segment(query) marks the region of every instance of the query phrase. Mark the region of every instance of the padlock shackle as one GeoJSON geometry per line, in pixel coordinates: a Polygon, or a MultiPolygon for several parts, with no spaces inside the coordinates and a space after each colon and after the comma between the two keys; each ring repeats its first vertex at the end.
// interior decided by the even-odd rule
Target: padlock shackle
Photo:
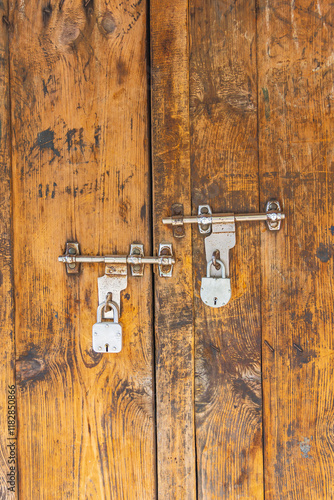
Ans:
{"type": "MultiPolygon", "coordinates": [[[[224,263],[221,260],[217,259],[214,261],[219,264],[220,264],[221,268],[222,275],[221,278],[225,279],[226,277],[226,271],[224,263]]],[[[207,264],[207,277],[210,278],[211,276],[211,267],[213,264],[213,259],[211,259],[207,264]]]]}
{"type": "MultiPolygon", "coordinates": [[[[118,323],[119,316],[117,304],[114,302],[109,300],[108,303],[112,309],[114,314],[113,318],[113,322],[116,323],[118,323]]],[[[106,301],[99,304],[97,310],[97,322],[100,323],[102,322],[102,314],[104,309],[106,305],[106,301]]]]}

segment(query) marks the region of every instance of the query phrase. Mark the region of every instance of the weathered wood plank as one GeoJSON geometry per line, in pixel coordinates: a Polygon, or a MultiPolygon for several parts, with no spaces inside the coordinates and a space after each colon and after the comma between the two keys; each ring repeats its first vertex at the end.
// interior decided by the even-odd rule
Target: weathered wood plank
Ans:
{"type": "Polygon", "coordinates": [[[146,1],[133,2],[65,0],[48,2],[35,0],[30,2],[12,3],[10,18],[13,28],[11,43],[11,75],[12,93],[15,265],[17,340],[17,373],[19,381],[19,429],[20,498],[69,498],[152,499],[155,495],[155,451],[152,382],[153,373],[151,276],[147,268],[144,278],[129,278],[129,285],[123,296],[121,321],[124,334],[123,351],[117,355],[101,355],[91,352],[91,329],[96,320],[97,296],[97,277],[103,274],[103,267],[85,265],[80,276],[66,276],[64,266],[56,261],[68,241],[78,240],[83,254],[127,253],[132,242],[137,241],[150,248],[150,202],[146,63],[146,1]]]}
{"type": "Polygon", "coordinates": [[[275,235],[264,232],[262,236],[262,311],[263,339],[274,348],[274,352],[263,345],[266,499],[334,499],[333,469],[334,458],[333,423],[334,419],[333,358],[333,234],[334,154],[332,141],[334,128],[333,91],[334,10],[332,2],[300,0],[293,2],[267,2],[260,0],[259,4],[258,41],[261,197],[263,203],[269,194],[277,197],[283,202],[287,218],[283,230],[275,235]]]}
{"type": "Polygon", "coordinates": [[[0,229],[0,362],[1,369],[0,386],[0,498],[7,499],[16,499],[17,483],[16,440],[11,438],[16,438],[16,424],[13,428],[15,404],[15,349],[14,316],[13,273],[13,258],[12,220],[11,215],[12,210],[10,136],[9,55],[8,32],[10,28],[8,18],[8,3],[4,2],[0,4],[0,149],[0,194],[1,206],[0,229]]]}
{"type": "Polygon", "coordinates": [[[189,70],[188,1],[152,0],[150,9],[152,84],[152,139],[153,161],[153,207],[154,243],[156,250],[161,241],[173,242],[177,261],[172,279],[156,278],[155,283],[156,312],[155,317],[156,341],[157,466],[158,476],[158,497],[162,499],[196,499],[196,473],[194,422],[194,357],[191,234],[189,229],[183,239],[173,239],[171,228],[162,226],[161,219],[168,214],[173,203],[183,203],[185,214],[191,211],[190,182],[189,113],[189,70]]]}
{"type": "MultiPolygon", "coordinates": [[[[237,227],[237,243],[231,254],[232,299],[226,307],[215,310],[204,305],[200,298],[200,279],[207,274],[203,239],[196,227],[193,233],[196,349],[196,433],[198,472],[198,498],[205,500],[221,498],[260,500],[263,496],[261,361],[260,296],[260,226],[245,223],[237,227]]],[[[255,1],[227,2],[191,0],[191,63],[190,67],[191,87],[191,144],[193,213],[197,213],[198,204],[210,204],[214,212],[258,212],[257,91],[256,54],[256,24],[255,1]]]]}

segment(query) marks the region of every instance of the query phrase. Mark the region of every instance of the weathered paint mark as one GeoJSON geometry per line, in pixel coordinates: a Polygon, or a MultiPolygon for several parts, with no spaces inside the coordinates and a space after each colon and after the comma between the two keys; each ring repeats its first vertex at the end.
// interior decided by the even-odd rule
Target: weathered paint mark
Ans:
{"type": "Polygon", "coordinates": [[[301,451],[304,458],[312,458],[309,454],[311,447],[310,443],[313,438],[311,435],[311,441],[310,439],[305,437],[299,444],[300,448],[301,451]]]}
{"type": "Polygon", "coordinates": [[[309,324],[310,325],[312,324],[313,316],[312,312],[309,310],[305,310],[304,317],[305,323],[309,324]]]}
{"type": "MultiPolygon", "coordinates": [[[[43,185],[41,184],[39,184],[38,189],[38,197],[41,198],[43,197],[43,185]]],[[[47,184],[45,190],[45,198],[47,198],[50,192],[50,188],[49,184],[47,184]]],[[[51,193],[51,198],[54,198],[55,196],[55,188],[57,185],[54,181],[53,185],[53,189],[51,193]]]]}
{"type": "Polygon", "coordinates": [[[42,81],[43,85],[43,89],[44,97],[49,93],[47,87],[45,80],[43,79],[42,81]]]}
{"type": "Polygon", "coordinates": [[[95,128],[94,138],[95,140],[95,147],[98,148],[100,144],[100,139],[101,127],[99,126],[95,128]]]}
{"type": "Polygon", "coordinates": [[[289,437],[293,437],[295,432],[293,428],[293,424],[290,422],[289,426],[288,424],[287,432],[287,436],[289,437]]]}
{"type": "Polygon", "coordinates": [[[331,226],[330,229],[331,234],[334,236],[334,226],[331,226]]]}
{"type": "Polygon", "coordinates": [[[126,184],[131,180],[134,175],[133,172],[122,182],[121,183],[120,176],[120,170],[117,170],[116,173],[117,185],[118,195],[120,195],[120,193],[124,191],[125,187],[126,184]]]}
{"type": "Polygon", "coordinates": [[[70,151],[71,148],[73,143],[72,139],[75,134],[77,130],[77,129],[73,128],[75,129],[69,129],[66,135],[66,139],[68,151],[70,151]]]}
{"type": "Polygon", "coordinates": [[[327,263],[330,259],[332,257],[333,251],[332,247],[327,246],[321,243],[318,248],[316,252],[316,255],[318,259],[325,263],[327,263]]]}
{"type": "Polygon", "coordinates": [[[265,116],[268,121],[270,118],[270,110],[269,97],[269,93],[267,88],[262,88],[263,96],[264,96],[265,110],[265,116]]]}
{"type": "Polygon", "coordinates": [[[51,149],[54,153],[55,155],[59,157],[60,156],[60,152],[55,148],[54,143],[54,131],[49,128],[37,134],[37,146],[41,149],[39,150],[47,149],[51,149]]]}
{"type": "Polygon", "coordinates": [[[79,145],[81,153],[84,154],[84,149],[85,145],[83,139],[83,128],[80,128],[79,131],[79,145]]]}

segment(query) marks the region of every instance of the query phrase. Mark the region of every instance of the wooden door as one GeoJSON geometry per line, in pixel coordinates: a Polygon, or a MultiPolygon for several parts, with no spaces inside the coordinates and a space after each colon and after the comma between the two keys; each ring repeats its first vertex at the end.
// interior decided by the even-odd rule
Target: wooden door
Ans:
{"type": "Polygon", "coordinates": [[[26,0],[1,3],[1,184],[1,262],[0,497],[8,499],[239,499],[334,499],[333,311],[334,214],[333,209],[333,5],[325,0],[268,1],[196,0],[144,0],[120,2],[93,0],[26,0]],[[127,254],[131,243],[143,243],[147,255],[157,254],[160,242],[172,242],[176,259],[172,278],[161,278],[147,266],[143,277],[130,277],[122,298],[123,349],[119,355],[94,353],[91,336],[98,302],[97,278],[105,273],[102,265],[84,264],[80,275],[68,275],[58,259],[68,241],[79,241],[82,255],[127,254]],[[279,232],[270,232],[261,224],[237,224],[236,245],[231,254],[232,299],[226,307],[212,310],[200,301],[200,282],[206,268],[203,237],[196,227],[185,226],[185,237],[175,239],[171,228],[161,223],[175,202],[183,204],[185,214],[196,214],[198,205],[210,204],[215,212],[261,212],[270,197],[281,201],[287,218],[279,232]]]}

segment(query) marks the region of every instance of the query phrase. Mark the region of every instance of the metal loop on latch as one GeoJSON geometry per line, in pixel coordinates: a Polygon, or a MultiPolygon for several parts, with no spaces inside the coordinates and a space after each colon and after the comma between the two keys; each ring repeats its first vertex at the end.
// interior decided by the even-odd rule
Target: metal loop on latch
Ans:
{"type": "Polygon", "coordinates": [[[113,321],[114,323],[118,323],[119,314],[118,313],[118,308],[116,303],[110,300],[108,300],[98,305],[97,312],[97,322],[102,322],[102,314],[105,309],[106,305],[110,306],[113,311],[113,321]]]}
{"type": "Polygon", "coordinates": [[[211,266],[216,264],[220,264],[221,268],[222,275],[221,277],[225,279],[226,277],[226,271],[225,266],[221,260],[214,258],[213,258],[208,262],[207,267],[207,277],[210,278],[211,276],[211,266]]]}

